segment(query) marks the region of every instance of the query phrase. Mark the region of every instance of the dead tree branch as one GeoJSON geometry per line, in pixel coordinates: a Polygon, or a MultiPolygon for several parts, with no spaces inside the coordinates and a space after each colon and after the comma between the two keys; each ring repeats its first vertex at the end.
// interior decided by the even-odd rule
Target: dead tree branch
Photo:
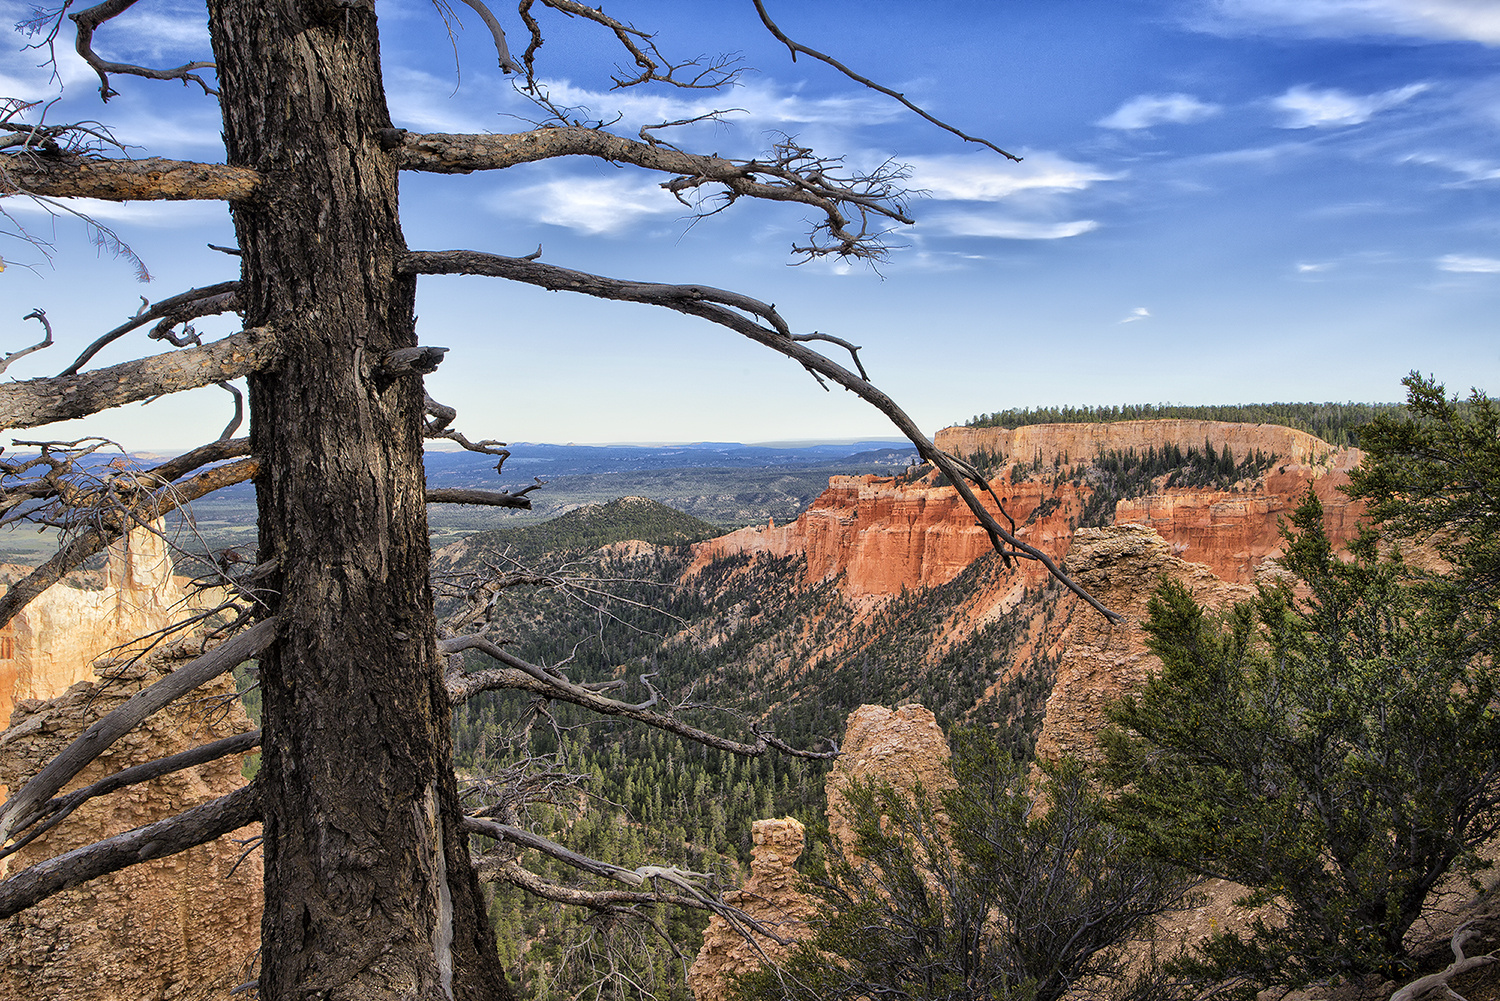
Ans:
{"type": "Polygon", "coordinates": [[[1488,954],[1466,958],[1463,946],[1478,934],[1471,926],[1473,922],[1466,922],[1456,929],[1450,942],[1455,961],[1442,971],[1419,978],[1393,994],[1390,1001],[1413,1001],[1438,990],[1450,1001],[1466,1001],[1463,997],[1452,989],[1450,982],[1453,978],[1477,968],[1500,961],[1500,957],[1488,954]]]}
{"type": "Polygon", "coordinates": [[[479,489],[453,488],[429,488],[426,492],[426,500],[427,504],[444,503],[501,507],[528,510],[532,509],[532,503],[525,495],[539,488],[544,484],[537,483],[515,491],[491,491],[479,489]]]}
{"type": "MultiPolygon", "coordinates": [[[[216,490],[251,479],[259,471],[259,459],[247,458],[202,473],[185,482],[168,484],[146,495],[131,510],[106,513],[65,545],[51,558],[0,596],[0,627],[8,622],[23,608],[48,588],[79,567],[91,556],[117,540],[134,527],[152,522],[163,514],[216,490]]],[[[232,440],[223,445],[232,446],[237,443],[232,440]]]]}
{"type": "Polygon", "coordinates": [[[155,69],[105,60],[93,51],[92,44],[93,34],[101,24],[117,16],[135,4],[139,0],[106,0],[100,4],[69,16],[77,26],[76,51],[95,71],[101,82],[100,91],[101,99],[107,101],[118,93],[110,87],[109,74],[129,75],[159,80],[179,80],[198,84],[207,95],[217,96],[218,92],[194,71],[214,68],[214,62],[193,62],[171,69],[155,69]]]}
{"type": "Polygon", "coordinates": [[[87,415],[140,400],[229,380],[272,367],[279,359],[279,345],[271,328],[250,328],[207,345],[156,355],[81,374],[37,379],[0,385],[0,428],[8,429],[32,427],[87,415]]]}
{"type": "Polygon", "coordinates": [[[597,910],[617,912],[625,905],[661,903],[710,911],[725,917],[736,925],[744,925],[784,946],[791,942],[744,912],[723,902],[718,894],[701,885],[701,881],[711,879],[709,874],[689,871],[673,866],[645,865],[630,869],[582,855],[524,828],[468,815],[461,824],[463,830],[536,851],[562,862],[571,868],[633,887],[651,887],[647,890],[627,891],[593,890],[564,886],[541,878],[527,871],[515,859],[501,860],[490,866],[480,863],[481,878],[497,875],[544,898],[597,910]],[[657,883],[665,883],[678,892],[656,890],[657,883]]]}
{"type": "Polygon", "coordinates": [[[510,53],[505,33],[497,18],[481,0],[459,0],[476,12],[489,30],[497,52],[499,68],[505,73],[524,73],[523,68],[515,62],[510,53]]]}
{"type": "Polygon", "coordinates": [[[401,269],[418,274],[474,274],[501,277],[556,291],[571,291],[600,298],[651,304],[707,319],[737,332],[798,362],[816,377],[837,383],[879,409],[914,444],[922,458],[944,472],[990,537],[995,550],[1005,557],[1016,556],[1039,561],[1057,580],[1114,623],[1121,617],[1107,608],[1073,580],[1050,556],[1023,541],[1001,524],[969,484],[971,480],[993,496],[987,483],[974,467],[939,450],[893,400],[866,379],[806,346],[790,329],[774,307],[739,293],[695,285],[673,285],[616,279],[552,266],[533,260],[465,251],[409,252],[401,269]]]}
{"type": "Polygon", "coordinates": [[[647,683],[651,696],[645,703],[632,704],[605,697],[591,687],[575,683],[512,655],[489,640],[470,634],[439,642],[441,652],[448,654],[474,648],[503,664],[505,668],[463,674],[450,672],[446,682],[451,704],[459,704],[486,690],[507,689],[526,691],[544,698],[567,702],[603,714],[631,719],[678,735],[710,747],[749,757],[757,757],[772,749],[797,757],[825,760],[837,757],[838,751],[816,752],[796,749],[770,734],[757,731],[755,743],[738,742],[708,732],[651,709],[659,700],[659,694],[647,683]]]}
{"type": "Polygon", "coordinates": [[[103,348],[127,333],[153,321],[160,321],[157,329],[167,328],[199,317],[233,311],[238,308],[238,281],[226,281],[215,285],[192,289],[160,301],[150,307],[137,312],[135,316],[100,337],[86,348],[74,362],[59,375],[63,376],[74,375],[103,348]]]}
{"type": "Polygon", "coordinates": [[[4,372],[12,362],[40,350],[47,348],[53,344],[53,332],[44,310],[38,308],[25,315],[22,319],[36,319],[43,325],[45,333],[43,340],[33,345],[5,355],[0,361],[0,373],[4,372]]]}
{"type": "Polygon", "coordinates": [[[76,849],[14,874],[0,882],[0,918],[9,917],[61,891],[135,864],[172,855],[205,843],[260,819],[259,788],[254,782],[216,800],[194,807],[170,818],[76,849]]]}
{"type": "Polygon", "coordinates": [[[122,736],[159,709],[253,657],[275,640],[279,624],[275,618],[269,618],[216,647],[139,692],[106,716],[96,721],[52,760],[0,808],[0,848],[6,846],[12,837],[42,817],[45,805],[62,787],[122,736]]]}
{"type": "Polygon", "coordinates": [[[158,759],[125,768],[84,788],[52,799],[37,810],[34,819],[25,831],[17,830],[16,835],[25,835],[9,845],[0,848],[0,858],[13,854],[60,823],[85,802],[123,788],[235,754],[247,752],[260,745],[261,731],[257,730],[225,738],[158,759]]]}
{"type": "Polygon", "coordinates": [[[718,195],[726,204],[743,197],[802,204],[821,210],[825,219],[815,227],[812,243],[796,250],[811,257],[830,254],[877,259],[885,252],[880,240],[885,231],[870,228],[875,218],[911,225],[904,203],[904,169],[887,163],[869,175],[843,169],[837,160],[818,157],[788,138],[777,145],[766,160],[737,160],[687,153],[664,144],[637,141],[592,128],[574,125],[501,135],[405,134],[395,152],[401,169],[443,173],[467,173],[576,154],[673,174],[662,186],[692,208],[685,195],[708,185],[719,187],[718,195]],[[853,215],[861,219],[859,229],[851,229],[853,215]]]}
{"type": "MultiPolygon", "coordinates": [[[[618,68],[612,79],[615,90],[651,83],[662,83],[682,89],[717,89],[733,82],[741,72],[735,57],[723,57],[705,62],[702,58],[674,63],[661,52],[651,34],[605,14],[602,7],[590,7],[576,0],[540,0],[542,5],[574,18],[590,21],[609,30],[629,55],[636,69],[629,71],[618,68]]],[[[528,90],[535,93],[538,87],[535,71],[535,55],[545,41],[540,26],[531,13],[535,0],[521,0],[518,11],[532,38],[523,57],[528,90]]]]}
{"type": "Polygon", "coordinates": [[[787,36],[770,17],[761,0],[752,0],[763,24],[774,37],[788,48],[794,63],[799,54],[805,54],[832,67],[850,79],[863,86],[892,98],[928,122],[968,142],[982,145],[1015,162],[1020,162],[1022,158],[1016,156],[980,137],[972,136],[937,118],[909,100],[902,94],[883,86],[851,69],[831,56],[798,43],[787,36]]]}
{"type": "Polygon", "coordinates": [[[239,202],[251,200],[262,178],[258,172],[247,168],[160,158],[129,160],[66,155],[57,157],[22,154],[0,154],[0,196],[19,194],[59,197],[89,197],[114,201],[137,200],[215,200],[239,202]]]}

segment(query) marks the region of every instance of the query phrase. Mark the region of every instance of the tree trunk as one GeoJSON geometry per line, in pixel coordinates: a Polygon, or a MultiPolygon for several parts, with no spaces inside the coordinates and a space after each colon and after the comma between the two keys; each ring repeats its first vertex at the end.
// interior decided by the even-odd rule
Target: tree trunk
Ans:
{"type": "Polygon", "coordinates": [[[377,368],[387,352],[414,344],[414,280],[395,273],[404,245],[397,214],[397,165],[379,145],[378,131],[391,126],[383,93],[373,0],[210,0],[211,28],[220,77],[229,163],[258,170],[266,180],[255,200],[233,206],[243,263],[242,302],[248,324],[275,327],[284,357],[275,371],[251,378],[251,450],[262,462],[257,479],[261,561],[277,563],[265,596],[283,623],[281,638],[261,659],[264,730],[262,769],[266,887],[260,991],[262,999],[510,999],[463,836],[451,763],[450,718],[434,633],[421,440],[422,387],[418,375],[382,379],[377,368]]]}

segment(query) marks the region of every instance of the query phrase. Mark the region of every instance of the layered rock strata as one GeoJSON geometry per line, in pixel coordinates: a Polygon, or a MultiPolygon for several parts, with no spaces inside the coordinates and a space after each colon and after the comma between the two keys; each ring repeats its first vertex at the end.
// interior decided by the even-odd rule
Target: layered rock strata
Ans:
{"type": "MultiPolygon", "coordinates": [[[[990,483],[1022,540],[1061,560],[1073,543],[1073,526],[1095,490],[1087,475],[1072,475],[1098,453],[1210,445],[1221,451],[1227,445],[1238,461],[1256,450],[1279,458],[1265,474],[1228,491],[1158,486],[1151,493],[1117,503],[1112,523],[1149,525],[1168,542],[1174,555],[1206,566],[1225,579],[1249,584],[1263,565],[1281,552],[1280,525],[1311,488],[1324,505],[1326,531],[1338,546],[1352,538],[1364,507],[1347,499],[1341,490],[1362,455],[1357,449],[1337,449],[1309,434],[1280,426],[1163,420],[1086,425],[1034,425],[1010,431],[999,428],[948,428],[937,435],[939,446],[962,456],[1005,454],[1021,465],[1003,467],[990,483]],[[1012,483],[1011,469],[1022,468],[1024,477],[1012,483]],[[1039,457],[1042,473],[1028,472],[1039,457]]],[[[991,548],[989,539],[953,489],[868,475],[831,477],[829,488],[792,524],[752,526],[697,545],[690,574],[717,559],[740,553],[806,557],[809,582],[841,577],[843,596],[864,605],[903,591],[946,584],[991,548]]],[[[1019,580],[1035,586],[1046,573],[1035,563],[1023,562],[1019,580]]]]}
{"type": "Polygon", "coordinates": [[[1103,423],[1039,424],[1012,429],[997,427],[951,427],[939,430],[933,439],[938,448],[966,458],[982,451],[1020,463],[1087,462],[1102,452],[1141,453],[1170,446],[1202,448],[1206,443],[1220,453],[1227,444],[1237,462],[1258,450],[1264,455],[1275,455],[1282,464],[1320,464],[1335,447],[1311,434],[1279,425],[1165,419],[1103,423]]]}

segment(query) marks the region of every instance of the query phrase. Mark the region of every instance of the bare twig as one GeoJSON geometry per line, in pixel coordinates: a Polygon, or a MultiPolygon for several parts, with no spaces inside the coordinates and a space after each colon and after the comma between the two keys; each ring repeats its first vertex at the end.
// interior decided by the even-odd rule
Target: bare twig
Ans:
{"type": "Polygon", "coordinates": [[[0,361],[0,373],[4,372],[12,362],[40,350],[47,348],[53,344],[53,332],[44,310],[38,308],[25,315],[22,319],[36,319],[43,325],[45,333],[43,340],[33,345],[5,355],[0,361]]]}
{"type": "Polygon", "coordinates": [[[135,4],[139,0],[106,0],[98,5],[68,16],[77,26],[76,51],[95,71],[101,81],[100,95],[105,102],[118,93],[110,87],[109,74],[122,74],[160,80],[179,80],[198,84],[207,95],[217,96],[218,92],[194,71],[214,68],[215,64],[207,61],[191,62],[172,69],[155,69],[105,60],[93,51],[92,44],[93,34],[101,24],[117,16],[135,4]]]}
{"type": "Polygon", "coordinates": [[[627,718],[682,736],[707,746],[754,758],[773,749],[792,756],[826,760],[837,756],[838,751],[816,752],[793,748],[772,734],[756,731],[754,744],[736,741],[710,733],[652,709],[660,701],[660,695],[649,683],[650,674],[641,676],[651,696],[643,703],[632,704],[605,697],[589,686],[577,684],[514,656],[483,637],[467,635],[440,642],[440,651],[451,654],[467,649],[478,650],[505,665],[504,669],[449,675],[447,682],[450,702],[458,704],[485,690],[508,689],[527,691],[545,698],[568,702],[602,714],[627,718]]]}
{"type": "Polygon", "coordinates": [[[1008,152],[985,139],[967,134],[955,127],[935,117],[899,93],[857,73],[833,57],[798,43],[787,36],[770,17],[762,0],[752,0],[763,24],[774,37],[788,48],[794,62],[798,54],[805,54],[832,67],[850,79],[865,87],[891,97],[922,118],[965,141],[982,145],[1015,162],[1019,162],[1023,159],[1008,152]]]}
{"type": "MultiPolygon", "coordinates": [[[[237,293],[239,281],[228,281],[211,286],[191,289],[138,311],[132,318],[103,335],[85,349],[75,361],[59,375],[64,376],[76,374],[98,351],[127,333],[154,320],[160,320],[159,330],[199,317],[233,311],[238,308],[237,293]]],[[[154,330],[153,338],[162,339],[154,330]]]]}
{"type": "MultiPolygon", "coordinates": [[[[164,514],[217,489],[251,479],[259,469],[259,459],[247,458],[199,474],[186,482],[171,483],[146,493],[126,508],[112,508],[104,512],[48,560],[0,595],[0,625],[7,623],[23,608],[49,587],[134,527],[147,524],[164,514]]],[[[236,441],[231,440],[224,445],[234,445],[236,441]]]]}

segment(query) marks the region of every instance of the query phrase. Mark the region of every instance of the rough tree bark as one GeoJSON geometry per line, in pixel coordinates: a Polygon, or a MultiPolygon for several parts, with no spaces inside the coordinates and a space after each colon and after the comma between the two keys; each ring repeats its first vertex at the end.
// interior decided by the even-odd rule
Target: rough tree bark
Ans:
{"type": "Polygon", "coordinates": [[[280,332],[282,360],[275,370],[251,377],[252,453],[263,461],[257,481],[261,562],[277,561],[270,587],[283,630],[260,663],[265,722],[262,765],[266,894],[260,991],[263,998],[456,998],[510,999],[467,850],[451,763],[450,712],[435,642],[422,459],[423,388],[417,375],[384,380],[375,372],[386,353],[414,345],[414,278],[396,272],[405,247],[397,213],[397,165],[378,138],[391,125],[384,96],[373,2],[366,0],[210,0],[210,22],[220,82],[229,162],[266,178],[257,200],[232,206],[244,264],[241,295],[247,326],[270,325],[280,332]]]}

